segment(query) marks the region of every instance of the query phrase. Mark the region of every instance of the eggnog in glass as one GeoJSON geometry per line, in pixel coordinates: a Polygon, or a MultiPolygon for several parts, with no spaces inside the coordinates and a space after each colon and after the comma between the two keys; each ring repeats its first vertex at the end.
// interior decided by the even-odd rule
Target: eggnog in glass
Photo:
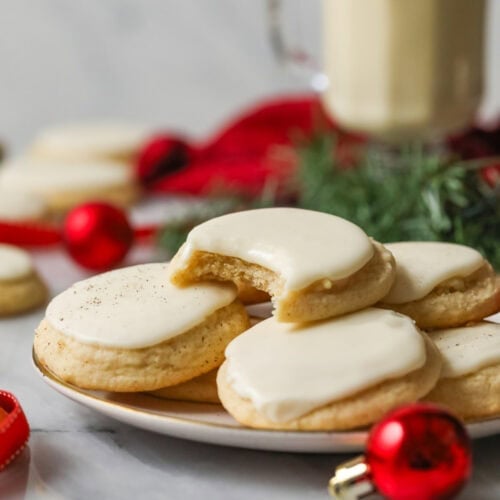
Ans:
{"type": "Polygon", "coordinates": [[[321,96],[327,110],[344,128],[367,133],[378,139],[393,141],[436,138],[461,129],[471,122],[480,101],[483,84],[483,41],[485,0],[323,0],[323,32],[324,71],[330,83],[321,96]]]}

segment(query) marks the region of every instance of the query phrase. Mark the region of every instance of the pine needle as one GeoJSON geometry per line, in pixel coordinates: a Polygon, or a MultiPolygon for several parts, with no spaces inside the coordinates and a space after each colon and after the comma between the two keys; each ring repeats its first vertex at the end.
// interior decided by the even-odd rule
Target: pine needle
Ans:
{"type": "Polygon", "coordinates": [[[325,135],[317,137],[301,150],[299,206],[341,216],[359,225],[370,235],[382,242],[389,242],[409,240],[422,241],[448,241],[468,245],[481,251],[500,270],[500,191],[487,185],[480,176],[481,163],[450,160],[442,154],[425,152],[422,147],[409,148],[392,157],[369,151],[359,164],[349,169],[342,168],[335,161],[335,139],[330,136],[325,135]]]}

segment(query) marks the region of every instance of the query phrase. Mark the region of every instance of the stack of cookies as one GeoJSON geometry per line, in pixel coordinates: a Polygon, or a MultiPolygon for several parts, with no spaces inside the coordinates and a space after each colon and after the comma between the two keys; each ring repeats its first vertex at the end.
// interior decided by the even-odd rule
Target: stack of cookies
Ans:
{"type": "Polygon", "coordinates": [[[152,133],[150,127],[124,122],[97,122],[93,123],[70,124],[46,129],[37,135],[32,146],[20,157],[4,162],[0,171],[0,198],[6,193],[18,193],[25,196],[40,198],[44,203],[49,214],[57,216],[63,215],[74,206],[87,201],[100,200],[109,202],[125,207],[129,206],[140,197],[140,189],[136,182],[133,166],[139,150],[152,133]]]}
{"type": "Polygon", "coordinates": [[[238,422],[254,428],[304,430],[346,430],[371,424],[395,406],[425,398],[447,404],[465,418],[485,418],[500,414],[498,395],[499,377],[489,399],[478,382],[500,373],[500,326],[485,322],[461,328],[499,310],[499,295],[493,270],[478,252],[463,246],[437,243],[403,243],[384,246],[368,237],[359,227],[337,216],[291,208],[274,208],[241,212],[216,218],[194,228],[170,264],[149,264],[112,271],[76,284],[52,300],[35,336],[35,351],[40,362],[61,379],[84,388],[111,391],[152,391],[164,397],[220,402],[238,422]],[[269,297],[274,311],[270,317],[252,324],[243,303],[264,297],[269,297]],[[475,412],[463,411],[470,393],[475,412]],[[428,334],[423,330],[444,329],[428,334]],[[477,400],[487,403],[478,409],[477,400]]]}

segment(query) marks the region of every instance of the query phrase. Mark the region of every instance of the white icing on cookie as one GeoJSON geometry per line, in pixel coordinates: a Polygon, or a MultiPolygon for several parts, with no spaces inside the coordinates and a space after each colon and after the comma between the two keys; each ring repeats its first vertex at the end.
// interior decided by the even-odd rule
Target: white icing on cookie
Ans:
{"type": "Polygon", "coordinates": [[[440,351],[443,358],[443,365],[441,375],[442,378],[456,378],[479,370],[485,367],[500,363],[500,325],[495,323],[485,322],[481,322],[474,326],[440,330],[430,333],[431,337],[440,351]]]}
{"type": "Polygon", "coordinates": [[[69,124],[52,127],[41,132],[35,140],[32,150],[34,155],[41,158],[66,160],[73,159],[97,159],[115,155],[128,154],[138,151],[152,134],[152,128],[136,124],[121,122],[100,122],[94,123],[69,124]]]}
{"type": "Polygon", "coordinates": [[[0,171],[0,190],[10,190],[27,193],[34,193],[41,196],[56,193],[98,188],[108,188],[130,184],[133,180],[133,173],[118,163],[109,161],[98,161],[79,163],[52,162],[36,160],[25,158],[20,158],[5,165],[0,171]]]}
{"type": "Polygon", "coordinates": [[[51,301],[46,312],[46,318],[52,326],[60,332],[83,343],[120,348],[132,349],[146,347],[160,343],[183,333],[204,321],[213,312],[232,303],[236,297],[236,290],[232,285],[204,284],[179,289],[167,281],[167,264],[156,263],[134,266],[105,273],[76,283],[51,301]]]}
{"type": "Polygon", "coordinates": [[[353,395],[386,380],[402,377],[424,365],[426,356],[424,340],[411,319],[392,311],[370,308],[340,318],[302,325],[278,322],[273,318],[262,321],[233,340],[226,349],[226,357],[228,361],[228,381],[240,397],[250,399],[257,410],[274,422],[284,422],[300,417],[321,406],[353,395]]]}
{"type": "Polygon", "coordinates": [[[25,221],[39,219],[45,215],[46,211],[46,206],[42,199],[35,195],[16,191],[0,190],[0,221],[25,221]]]}
{"type": "Polygon", "coordinates": [[[32,272],[33,268],[30,255],[25,251],[15,246],[4,244],[0,244],[0,280],[13,280],[24,277],[32,272]]]}
{"type": "Polygon", "coordinates": [[[436,242],[403,242],[399,243],[385,244],[386,248],[392,253],[396,261],[396,279],[389,293],[380,301],[389,304],[399,304],[421,299],[431,292],[439,284],[451,278],[468,276],[481,267],[485,262],[480,253],[469,247],[457,244],[436,242]]]}
{"type": "Polygon", "coordinates": [[[283,277],[285,282],[285,290],[299,290],[323,278],[338,280],[351,275],[363,267],[373,256],[374,248],[369,238],[359,227],[339,217],[319,212],[293,208],[268,208],[235,213],[212,219],[196,227],[189,233],[186,244],[181,251],[180,263],[187,260],[195,250],[206,251],[238,258],[248,262],[260,265],[277,273],[283,277]]]}

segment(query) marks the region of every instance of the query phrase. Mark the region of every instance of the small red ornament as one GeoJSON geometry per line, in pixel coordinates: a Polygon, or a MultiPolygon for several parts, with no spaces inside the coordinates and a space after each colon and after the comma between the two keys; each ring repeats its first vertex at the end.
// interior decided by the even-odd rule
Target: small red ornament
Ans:
{"type": "Polygon", "coordinates": [[[66,217],[63,229],[63,241],[73,259],[82,266],[88,269],[96,271],[102,271],[113,267],[122,261],[132,245],[134,237],[133,231],[123,211],[107,203],[92,202],[83,204],[73,209],[66,217]]]}
{"type": "Polygon", "coordinates": [[[400,408],[390,413],[371,430],[367,444],[365,460],[357,459],[337,468],[335,477],[330,480],[330,493],[336,498],[360,498],[376,489],[386,498],[393,500],[440,500],[453,498],[462,488],[471,474],[471,451],[470,442],[464,427],[460,421],[446,410],[435,405],[419,403],[400,408]]]}
{"type": "Polygon", "coordinates": [[[177,171],[186,166],[191,159],[192,153],[191,146],[183,139],[172,135],[162,134],[154,137],[143,147],[138,156],[136,168],[136,177],[143,186],[148,187],[166,175],[177,171]]]}
{"type": "Polygon", "coordinates": [[[500,185],[500,162],[495,164],[486,166],[481,170],[481,174],[483,179],[491,188],[495,188],[495,187],[500,185]]]}
{"type": "Polygon", "coordinates": [[[30,431],[26,417],[17,399],[11,393],[0,390],[0,409],[3,413],[0,417],[0,472],[22,452],[29,438],[30,431]]]}

